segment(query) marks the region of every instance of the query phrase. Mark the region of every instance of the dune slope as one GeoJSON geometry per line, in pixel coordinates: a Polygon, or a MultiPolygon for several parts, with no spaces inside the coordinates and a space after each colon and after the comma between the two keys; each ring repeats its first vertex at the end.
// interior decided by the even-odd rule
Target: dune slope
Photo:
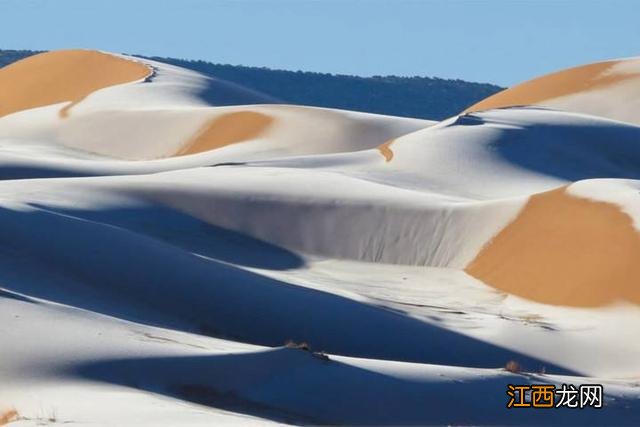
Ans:
{"type": "Polygon", "coordinates": [[[12,140],[22,144],[33,142],[67,148],[124,160],[148,160],[203,153],[208,154],[197,163],[208,164],[301,154],[314,154],[350,151],[374,147],[386,140],[431,125],[430,121],[390,117],[328,109],[272,105],[275,100],[232,84],[191,71],[145,59],[93,51],[78,50],[49,52],[24,59],[0,70],[0,89],[3,94],[0,112],[0,138],[12,140]],[[263,104],[248,106],[227,106],[237,103],[263,104]]]}
{"type": "Polygon", "coordinates": [[[141,80],[150,76],[154,70],[139,61],[129,60],[102,52],[85,50],[66,50],[39,54],[25,59],[0,69],[0,89],[3,99],[0,105],[0,117],[23,110],[65,102],[70,102],[59,111],[60,117],[66,117],[72,107],[94,91],[115,85],[141,80]]]}
{"type": "Polygon", "coordinates": [[[0,85],[18,76],[25,91],[13,92],[0,122],[0,421],[16,420],[16,426],[58,422],[97,425],[249,425],[273,423],[383,425],[638,425],[640,354],[639,270],[640,260],[640,127],[635,120],[635,60],[599,64],[530,82],[465,113],[439,122],[271,103],[242,105],[262,95],[191,71],[153,61],[100,52],[63,50],[0,70],[0,85]],[[508,384],[604,384],[604,408],[530,410],[506,409],[508,384]],[[37,83],[57,88],[38,99],[37,83]]]}
{"type": "Polygon", "coordinates": [[[572,196],[565,187],[532,196],[517,217],[486,245],[473,261],[465,268],[468,273],[504,291],[544,303],[571,306],[598,306],[626,300],[636,304],[640,303],[640,289],[637,285],[640,275],[638,267],[640,259],[640,234],[633,224],[633,219],[614,204],[572,196]]]}
{"type": "Polygon", "coordinates": [[[640,58],[629,58],[584,65],[545,75],[504,90],[469,107],[465,112],[480,111],[514,106],[533,105],[547,106],[563,110],[592,114],[617,120],[640,124],[640,114],[637,107],[640,103],[640,58]]]}

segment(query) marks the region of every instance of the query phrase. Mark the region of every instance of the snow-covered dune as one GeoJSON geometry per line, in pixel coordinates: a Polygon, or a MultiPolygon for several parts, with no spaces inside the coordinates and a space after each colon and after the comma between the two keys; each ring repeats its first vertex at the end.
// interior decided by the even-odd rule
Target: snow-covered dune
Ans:
{"type": "Polygon", "coordinates": [[[589,64],[552,73],[520,84],[489,97],[468,108],[465,112],[478,111],[512,106],[533,105],[545,106],[561,110],[584,113],[632,123],[640,124],[640,58],[635,57],[589,64]]]}
{"type": "Polygon", "coordinates": [[[50,52],[31,57],[3,69],[0,73],[0,90],[6,86],[8,103],[0,113],[0,137],[21,144],[33,142],[72,148],[118,159],[147,160],[207,152],[223,148],[202,158],[201,163],[237,161],[296,154],[314,154],[357,150],[374,147],[391,138],[428,126],[431,122],[423,120],[398,118],[327,109],[272,105],[224,106],[232,100],[237,104],[275,102],[272,98],[191,71],[145,59],[92,51],[79,50],[50,52]]]}
{"type": "Polygon", "coordinates": [[[60,117],[67,117],[71,108],[95,91],[117,85],[143,80],[151,76],[153,72],[152,68],[139,62],[96,51],[71,50],[36,55],[5,67],[0,72],[0,90],[3,94],[3,101],[0,105],[0,117],[28,109],[64,103],[59,112],[60,117]]]}
{"type": "Polygon", "coordinates": [[[609,424],[637,425],[640,400],[639,292],[640,266],[640,127],[631,114],[634,96],[620,97],[617,85],[634,83],[633,61],[587,67],[570,75],[573,90],[562,83],[569,77],[543,77],[544,102],[527,96],[542,96],[539,87],[487,101],[441,123],[345,111],[275,104],[267,95],[155,61],[94,51],[60,51],[40,55],[0,70],[0,87],[14,88],[9,98],[0,93],[0,303],[0,424],[14,419],[18,426],[57,422],[100,425],[198,425],[284,422],[315,424],[609,424]],[[604,409],[507,409],[507,384],[604,384],[604,409]],[[592,110],[595,90],[608,112],[592,110]],[[631,77],[603,78],[623,68],[631,77]],[[571,98],[571,103],[551,105],[545,101],[571,98]]]}

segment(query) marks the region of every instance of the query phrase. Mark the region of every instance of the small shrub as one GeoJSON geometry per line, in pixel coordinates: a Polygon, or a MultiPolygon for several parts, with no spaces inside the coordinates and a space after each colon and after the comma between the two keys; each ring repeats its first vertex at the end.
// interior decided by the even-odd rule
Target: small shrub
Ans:
{"type": "Polygon", "coordinates": [[[290,340],[285,343],[285,347],[288,348],[298,349],[306,351],[310,351],[310,346],[305,342],[297,343],[291,340],[290,340]]]}
{"type": "Polygon", "coordinates": [[[312,351],[309,345],[305,342],[297,343],[291,340],[290,340],[285,343],[286,348],[296,349],[308,352],[314,357],[324,361],[329,361],[330,359],[326,353],[322,351],[312,351]]]}
{"type": "Polygon", "coordinates": [[[4,412],[0,412],[0,426],[7,424],[18,419],[18,413],[15,409],[11,409],[9,410],[4,412]]]}
{"type": "Polygon", "coordinates": [[[330,361],[330,359],[328,355],[322,351],[318,351],[320,352],[314,352],[313,351],[312,356],[324,361],[330,361]]]}
{"type": "Polygon", "coordinates": [[[521,365],[517,362],[512,360],[509,360],[505,365],[504,369],[509,372],[514,373],[519,373],[523,370],[522,369],[521,365]]]}

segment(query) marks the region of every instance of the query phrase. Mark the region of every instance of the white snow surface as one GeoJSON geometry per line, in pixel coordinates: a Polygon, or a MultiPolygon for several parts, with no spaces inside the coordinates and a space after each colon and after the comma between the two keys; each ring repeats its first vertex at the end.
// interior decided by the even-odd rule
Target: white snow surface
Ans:
{"type": "Polygon", "coordinates": [[[240,160],[263,159],[286,154],[316,154],[339,151],[350,151],[374,147],[389,139],[431,125],[431,121],[328,109],[260,103],[273,102],[277,100],[231,83],[211,78],[193,71],[141,58],[118,55],[124,58],[144,63],[153,70],[153,75],[146,80],[112,86],[93,92],[70,110],[69,118],[61,119],[58,113],[63,104],[51,105],[13,113],[0,119],[0,139],[12,140],[21,145],[26,141],[73,148],[118,159],[143,160],[166,158],[176,153],[210,121],[222,115],[239,111],[259,112],[273,118],[274,122],[265,136],[249,143],[224,147],[213,153],[200,154],[202,164],[240,160]],[[230,99],[258,105],[215,107],[227,103],[230,99]]]}
{"type": "Polygon", "coordinates": [[[453,117],[440,123],[327,109],[273,105],[218,106],[202,94],[211,80],[194,72],[141,59],[155,68],[151,80],[98,90],[74,107],[68,120],[58,118],[59,104],[0,117],[0,414],[14,408],[19,415],[15,425],[233,425],[274,423],[376,425],[639,425],[640,414],[640,311],[636,305],[576,308],[538,304],[493,289],[462,271],[486,243],[518,215],[530,195],[570,184],[569,193],[617,204],[639,224],[640,127],[606,118],[533,107],[509,108],[453,117]],[[194,155],[164,158],[215,115],[250,110],[276,116],[276,125],[262,138],[194,155]],[[604,384],[605,409],[506,410],[508,384],[604,384]],[[393,158],[388,162],[376,147],[391,138],[393,158]],[[311,351],[283,346],[288,341],[309,343],[311,351]],[[507,372],[504,365],[517,360],[523,372],[507,372]]]}
{"type": "Polygon", "coordinates": [[[640,57],[633,57],[629,58],[622,58],[603,74],[603,77],[612,77],[623,76],[627,78],[602,87],[597,87],[543,101],[544,105],[555,109],[580,112],[636,124],[640,124],[640,57]]]}

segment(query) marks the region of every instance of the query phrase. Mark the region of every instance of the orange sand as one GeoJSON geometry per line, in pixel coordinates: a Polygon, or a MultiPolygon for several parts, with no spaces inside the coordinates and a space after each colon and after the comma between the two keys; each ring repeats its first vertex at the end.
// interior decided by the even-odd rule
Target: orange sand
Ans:
{"type": "Polygon", "coordinates": [[[383,156],[384,157],[386,162],[390,162],[393,158],[395,153],[391,150],[390,146],[395,142],[395,139],[391,139],[377,147],[379,151],[383,156]]]}
{"type": "Polygon", "coordinates": [[[18,418],[18,414],[16,410],[12,409],[5,412],[0,412],[0,426],[2,426],[14,421],[18,418]]]}
{"type": "Polygon", "coordinates": [[[240,111],[221,115],[211,120],[190,140],[174,155],[181,155],[194,154],[219,148],[232,144],[254,139],[262,135],[273,122],[274,118],[259,112],[249,111],[240,111]]]}
{"type": "Polygon", "coordinates": [[[565,187],[532,196],[518,217],[485,246],[465,270],[469,274],[503,291],[543,303],[570,306],[599,306],[621,300],[640,304],[640,235],[632,225],[632,219],[615,205],[576,197],[568,194],[565,187]]]}
{"type": "Polygon", "coordinates": [[[81,50],[63,50],[44,53],[29,57],[0,69],[0,117],[22,110],[64,102],[71,102],[60,111],[61,118],[67,116],[69,109],[94,91],[110,86],[139,80],[149,76],[152,70],[144,64],[95,51],[81,50]]]}
{"type": "Polygon", "coordinates": [[[639,73],[629,73],[607,74],[605,73],[621,61],[606,61],[572,68],[546,75],[523,83],[507,89],[489,97],[467,108],[463,113],[512,106],[540,104],[547,100],[588,90],[606,87],[612,84],[628,79],[640,77],[639,73]]]}

